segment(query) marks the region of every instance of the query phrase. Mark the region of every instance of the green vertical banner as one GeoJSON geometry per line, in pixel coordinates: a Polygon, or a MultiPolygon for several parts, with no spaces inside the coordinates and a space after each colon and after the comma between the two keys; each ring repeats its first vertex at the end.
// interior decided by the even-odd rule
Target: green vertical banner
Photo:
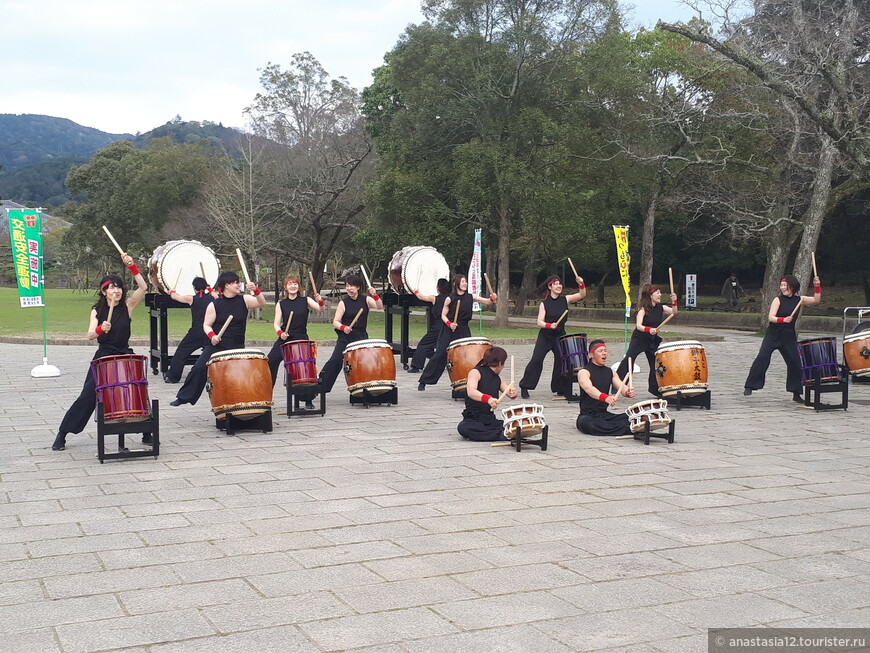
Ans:
{"type": "Polygon", "coordinates": [[[41,213],[35,210],[25,209],[7,209],[12,254],[14,270],[18,285],[21,307],[37,307],[44,306],[43,287],[43,244],[41,230],[41,213]]]}

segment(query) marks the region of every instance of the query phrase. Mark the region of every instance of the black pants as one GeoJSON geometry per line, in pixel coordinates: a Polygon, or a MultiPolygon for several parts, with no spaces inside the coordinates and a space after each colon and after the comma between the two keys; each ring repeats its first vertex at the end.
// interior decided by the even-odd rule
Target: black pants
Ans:
{"type": "Polygon", "coordinates": [[[324,366],[320,373],[320,379],[324,386],[325,393],[331,391],[343,366],[343,355],[346,348],[349,344],[361,340],[368,339],[368,335],[366,331],[361,331],[354,329],[349,335],[342,332],[338,333],[335,347],[330,358],[324,366]]]}
{"type": "Polygon", "coordinates": [[[580,414],[577,419],[576,424],[577,428],[582,432],[590,435],[599,436],[609,436],[626,435],[631,434],[630,423],[629,417],[623,413],[612,413],[605,411],[599,413],[589,414],[580,414]]]}
{"type": "Polygon", "coordinates": [[[173,383],[177,383],[181,379],[187,358],[198,349],[205,348],[210,342],[208,338],[201,328],[191,328],[180,342],[173,355],[170,367],[166,374],[167,380],[173,383]]]}
{"type": "Polygon", "coordinates": [[[786,388],[788,392],[797,393],[802,392],[801,375],[801,368],[798,351],[796,332],[792,329],[768,328],[766,332],[759,351],[752,365],[744,386],[749,389],[758,390],[764,388],[766,375],[774,351],[779,351],[786,365],[787,373],[786,388]]]}
{"type": "Polygon", "coordinates": [[[436,349],[436,345],[442,325],[439,320],[439,323],[430,328],[420,341],[411,360],[410,366],[421,370],[426,365],[426,360],[432,357],[436,349]]]}
{"type": "Polygon", "coordinates": [[[208,378],[207,364],[212,355],[220,351],[231,349],[233,347],[221,347],[221,342],[216,346],[209,344],[204,348],[197,361],[193,366],[187,376],[182,386],[176,395],[176,399],[182,403],[196,404],[204,389],[208,378]]]}
{"type": "Polygon", "coordinates": [[[466,409],[463,413],[463,420],[458,424],[457,429],[460,435],[465,438],[473,441],[486,442],[507,440],[503,432],[504,424],[502,420],[498,420],[492,412],[480,413],[466,409]]]}
{"type": "Polygon", "coordinates": [[[448,359],[447,354],[447,348],[454,341],[463,338],[471,337],[470,329],[467,324],[458,326],[454,332],[445,325],[441,330],[436,346],[434,355],[430,359],[421,376],[418,382],[428,385],[432,385],[437,384],[446,367],[448,359]]]}
{"type": "Polygon", "coordinates": [[[561,371],[561,354],[558,343],[559,337],[565,333],[558,331],[541,329],[538,335],[531,359],[526,367],[522,378],[519,383],[520,388],[531,390],[535,389],[542,373],[544,361],[548,352],[552,352],[554,357],[552,373],[550,383],[551,391],[560,394],[566,394],[566,383],[561,371]]]}
{"type": "Polygon", "coordinates": [[[283,354],[282,345],[286,342],[290,342],[298,340],[310,340],[306,331],[292,331],[288,333],[288,338],[285,340],[279,337],[276,340],[267,356],[273,387],[277,379],[279,367],[283,361],[283,354]]]}
{"type": "MultiPolygon", "coordinates": [[[[96,381],[93,375],[92,367],[89,363],[82,389],[79,395],[67,411],[62,419],[58,432],[65,435],[69,433],[76,434],[82,432],[93,415],[97,405],[96,386],[96,381]]],[[[121,351],[108,351],[104,349],[98,349],[93,356],[92,361],[105,356],[119,355],[133,353],[131,349],[121,351]]]]}
{"type": "Polygon", "coordinates": [[[659,395],[658,382],[655,371],[655,352],[662,340],[657,336],[652,336],[635,330],[629,343],[629,347],[617,370],[617,374],[620,380],[624,379],[628,371],[628,360],[630,357],[633,363],[637,362],[637,358],[641,353],[645,354],[649,366],[648,385],[648,389],[650,393],[657,396],[659,395]]]}

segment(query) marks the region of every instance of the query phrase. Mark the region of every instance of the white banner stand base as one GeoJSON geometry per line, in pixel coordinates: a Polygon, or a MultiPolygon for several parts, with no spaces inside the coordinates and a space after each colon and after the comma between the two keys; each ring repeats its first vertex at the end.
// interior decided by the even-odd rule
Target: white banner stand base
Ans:
{"type": "Polygon", "coordinates": [[[38,378],[57,377],[61,375],[59,368],[48,364],[48,359],[43,357],[43,363],[33,368],[31,372],[31,377],[38,378]]]}

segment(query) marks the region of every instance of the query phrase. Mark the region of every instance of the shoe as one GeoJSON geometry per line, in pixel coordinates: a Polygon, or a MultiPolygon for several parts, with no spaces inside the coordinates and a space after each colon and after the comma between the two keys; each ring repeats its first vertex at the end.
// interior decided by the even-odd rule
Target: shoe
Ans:
{"type": "Polygon", "coordinates": [[[744,388],[743,395],[746,396],[751,396],[752,392],[752,389],[748,388],[744,388]]]}
{"type": "Polygon", "coordinates": [[[418,391],[425,391],[426,387],[426,384],[421,382],[418,386],[418,391]]]}
{"type": "Polygon", "coordinates": [[[528,399],[530,398],[530,394],[527,388],[521,388],[521,397],[524,399],[528,399]]]}
{"type": "Polygon", "coordinates": [[[171,402],[170,401],[170,406],[178,407],[184,403],[183,401],[179,399],[176,399],[171,402]]]}
{"type": "Polygon", "coordinates": [[[407,369],[408,373],[420,373],[422,370],[414,366],[412,366],[407,369]]]}
{"type": "Polygon", "coordinates": [[[311,401],[306,401],[304,405],[305,409],[312,410],[316,409],[315,408],[315,404],[311,401]]]}
{"type": "Polygon", "coordinates": [[[800,403],[804,403],[804,400],[803,396],[799,393],[793,393],[793,401],[800,403]]]}
{"type": "Polygon", "coordinates": [[[66,434],[61,433],[59,432],[56,437],[51,447],[53,451],[63,451],[65,448],[65,443],[66,434]]]}
{"type": "Polygon", "coordinates": [[[153,441],[151,433],[144,433],[142,437],[141,442],[144,444],[152,444],[153,441]]]}

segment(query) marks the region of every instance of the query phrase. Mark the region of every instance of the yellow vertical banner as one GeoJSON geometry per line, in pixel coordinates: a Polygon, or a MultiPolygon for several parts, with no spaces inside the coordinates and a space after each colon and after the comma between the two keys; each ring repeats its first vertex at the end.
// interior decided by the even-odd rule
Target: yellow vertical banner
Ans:
{"type": "Polygon", "coordinates": [[[626,298],[626,318],[630,315],[631,302],[629,269],[630,259],[630,255],[628,249],[628,226],[618,226],[614,225],[613,227],[616,243],[619,270],[626,298]]]}

